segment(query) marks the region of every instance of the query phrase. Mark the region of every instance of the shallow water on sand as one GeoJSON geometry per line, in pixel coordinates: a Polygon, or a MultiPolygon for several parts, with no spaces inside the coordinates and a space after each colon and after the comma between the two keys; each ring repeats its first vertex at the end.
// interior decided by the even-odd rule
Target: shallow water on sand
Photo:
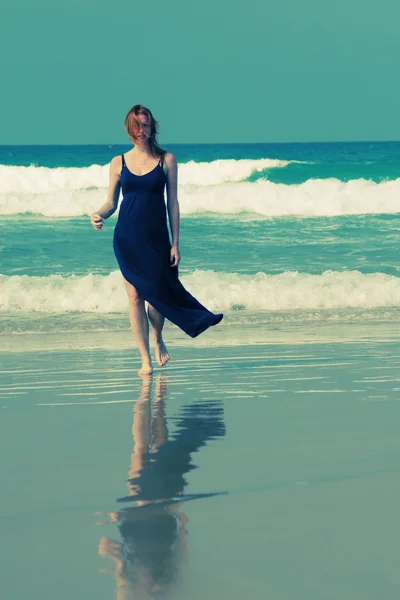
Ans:
{"type": "Polygon", "coordinates": [[[0,389],[0,434],[2,495],[0,524],[2,529],[1,580],[4,597],[10,600],[68,598],[124,599],[165,596],[174,599],[211,597],[300,600],[397,598],[400,581],[397,565],[400,452],[398,442],[400,373],[395,341],[364,340],[214,347],[172,347],[173,362],[150,380],[136,378],[138,363],[126,350],[89,349],[2,354],[3,373],[0,389]]]}

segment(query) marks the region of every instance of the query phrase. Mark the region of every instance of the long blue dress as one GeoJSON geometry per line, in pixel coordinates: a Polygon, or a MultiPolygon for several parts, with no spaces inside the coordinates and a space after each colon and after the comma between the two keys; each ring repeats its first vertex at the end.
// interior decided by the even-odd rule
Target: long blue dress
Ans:
{"type": "Polygon", "coordinates": [[[204,332],[207,328],[220,322],[223,318],[223,314],[214,314],[201,304],[183,287],[178,277],[178,267],[170,267],[170,256],[171,246],[168,232],[166,207],[164,197],[166,179],[161,160],[153,170],[142,176],[135,175],[128,168],[122,154],[122,169],[120,179],[123,197],[116,226],[114,232],[114,250],[121,272],[125,279],[133,285],[141,296],[165,317],[193,338],[204,332]]]}

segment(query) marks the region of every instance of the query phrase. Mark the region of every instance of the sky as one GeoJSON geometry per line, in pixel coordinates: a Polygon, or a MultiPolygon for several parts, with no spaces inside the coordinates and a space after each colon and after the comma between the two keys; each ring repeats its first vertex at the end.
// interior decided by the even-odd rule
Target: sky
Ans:
{"type": "Polygon", "coordinates": [[[160,143],[226,143],[400,140],[399,98],[400,94],[400,2],[396,0],[301,0],[202,0],[196,3],[185,0],[151,0],[147,2],[91,0],[3,0],[0,39],[2,82],[0,121],[0,144],[112,144],[128,142],[124,127],[124,117],[132,104],[143,103],[151,109],[160,126],[160,143]]]}

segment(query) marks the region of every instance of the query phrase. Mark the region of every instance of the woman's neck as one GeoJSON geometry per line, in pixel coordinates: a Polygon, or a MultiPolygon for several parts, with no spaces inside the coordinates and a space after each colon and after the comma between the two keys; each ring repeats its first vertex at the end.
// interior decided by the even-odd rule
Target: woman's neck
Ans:
{"type": "Polygon", "coordinates": [[[143,144],[134,144],[134,147],[132,152],[137,155],[141,155],[152,156],[152,151],[151,153],[150,145],[147,143],[143,144]]]}

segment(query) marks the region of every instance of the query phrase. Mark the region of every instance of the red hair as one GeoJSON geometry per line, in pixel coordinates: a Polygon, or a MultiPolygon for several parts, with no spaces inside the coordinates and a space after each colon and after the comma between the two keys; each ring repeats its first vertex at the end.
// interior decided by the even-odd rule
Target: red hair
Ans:
{"type": "Polygon", "coordinates": [[[128,112],[125,119],[125,128],[130,139],[134,142],[141,125],[138,115],[141,114],[146,115],[150,123],[150,134],[149,143],[151,152],[154,157],[162,158],[167,152],[159,146],[157,141],[158,129],[158,123],[154,118],[150,110],[143,105],[135,104],[128,112]]]}

